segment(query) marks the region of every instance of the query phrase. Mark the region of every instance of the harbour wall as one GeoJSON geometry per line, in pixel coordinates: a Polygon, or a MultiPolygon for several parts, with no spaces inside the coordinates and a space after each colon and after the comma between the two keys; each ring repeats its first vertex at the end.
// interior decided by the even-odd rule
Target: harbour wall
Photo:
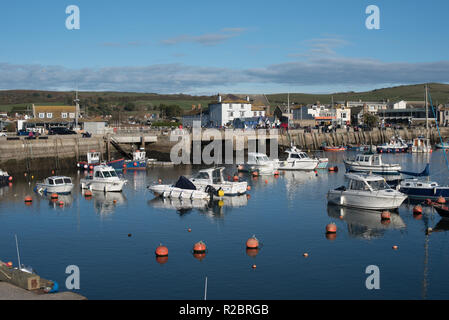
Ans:
{"type": "MultiPolygon", "coordinates": [[[[9,140],[4,137],[0,138],[0,168],[11,173],[19,173],[46,170],[54,170],[74,168],[77,161],[86,160],[87,152],[93,150],[101,152],[103,161],[123,157],[123,152],[131,152],[134,148],[144,146],[148,157],[164,161],[169,161],[171,148],[179,142],[170,140],[170,134],[162,132],[156,135],[157,139],[150,143],[126,143],[120,144],[121,154],[115,147],[111,145],[110,136],[104,136],[100,135],[89,138],[81,138],[81,136],[51,136],[30,140],[21,137],[17,140],[9,140]]],[[[267,145],[268,152],[271,138],[277,140],[280,150],[287,148],[291,143],[305,150],[318,150],[325,143],[330,146],[366,144],[378,145],[389,141],[392,136],[399,135],[405,140],[410,140],[419,136],[426,136],[425,128],[419,128],[395,130],[388,128],[384,130],[374,129],[370,131],[349,131],[341,129],[331,133],[325,133],[315,130],[308,132],[301,130],[291,130],[287,133],[279,131],[277,135],[270,135],[266,132],[262,134],[258,131],[236,131],[231,135],[234,151],[248,148],[248,144],[251,140],[260,139],[267,145]],[[236,143],[236,139],[243,137],[243,142],[240,146],[236,143]]],[[[440,141],[438,132],[436,128],[431,128],[428,134],[433,144],[440,141]]],[[[440,128],[441,135],[445,141],[449,138],[449,128],[440,128]]],[[[201,143],[204,148],[212,139],[202,135],[201,143]]],[[[190,143],[188,152],[191,152],[194,141],[190,132],[183,133],[189,135],[190,143]]],[[[221,131],[223,141],[230,136],[225,137],[225,132],[221,131]]]]}

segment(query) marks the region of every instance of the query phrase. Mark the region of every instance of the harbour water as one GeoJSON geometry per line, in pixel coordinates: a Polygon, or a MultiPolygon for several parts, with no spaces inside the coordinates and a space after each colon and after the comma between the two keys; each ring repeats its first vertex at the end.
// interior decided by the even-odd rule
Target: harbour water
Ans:
{"type": "MultiPolygon", "coordinates": [[[[331,165],[339,165],[339,172],[320,171],[317,176],[312,172],[287,172],[278,177],[262,176],[256,180],[248,175],[240,175],[252,187],[249,196],[234,197],[221,202],[192,204],[157,200],[145,187],[161,178],[164,183],[172,183],[181,175],[195,174],[197,167],[153,168],[145,172],[128,172],[123,175],[129,180],[122,194],[95,193],[90,201],[83,197],[77,184],[72,195],[60,197],[65,203],[63,207],[33,192],[34,182],[51,174],[45,171],[26,176],[15,176],[13,184],[0,189],[0,239],[2,260],[17,263],[14,234],[18,235],[22,263],[30,265],[43,277],[57,281],[64,290],[66,266],[77,265],[80,270],[80,290],[76,291],[90,299],[203,299],[205,277],[209,278],[207,299],[449,299],[449,279],[446,274],[449,266],[449,224],[441,220],[437,213],[425,206],[423,217],[413,217],[412,204],[404,203],[389,225],[381,222],[380,214],[327,206],[326,191],[344,184],[343,157],[355,155],[348,153],[327,153],[331,165]],[[380,268],[380,290],[368,290],[364,284],[368,276],[365,271],[370,264],[380,268]],[[256,253],[246,251],[245,241],[254,234],[263,245],[256,253]],[[206,243],[208,250],[205,256],[193,256],[192,246],[201,239],[206,243]],[[169,248],[168,258],[157,260],[153,252],[161,242],[169,248]],[[331,222],[336,223],[338,230],[335,238],[325,235],[325,226],[331,222]],[[27,206],[22,199],[29,194],[33,196],[33,203],[27,206]],[[425,232],[428,227],[441,230],[427,236],[425,232]],[[396,244],[399,250],[391,249],[396,244]]],[[[432,155],[398,154],[384,155],[384,161],[399,163],[408,171],[422,171],[429,159],[431,164],[431,178],[446,186],[449,175],[442,151],[435,151],[432,155]]],[[[77,183],[84,173],[75,171],[57,173],[68,175],[77,183]]],[[[225,175],[233,175],[236,168],[228,167],[225,175]]]]}

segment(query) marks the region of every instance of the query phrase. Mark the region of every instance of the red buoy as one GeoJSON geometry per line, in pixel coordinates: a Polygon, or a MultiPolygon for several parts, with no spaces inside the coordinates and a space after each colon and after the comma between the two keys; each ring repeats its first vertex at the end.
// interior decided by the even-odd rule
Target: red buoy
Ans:
{"type": "Polygon", "coordinates": [[[423,210],[423,208],[419,205],[415,206],[413,209],[413,213],[416,214],[422,214],[423,210]]]}
{"type": "Polygon", "coordinates": [[[33,200],[31,196],[26,196],[24,200],[26,203],[31,203],[33,200]]]}
{"type": "Polygon", "coordinates": [[[92,192],[90,190],[86,190],[84,194],[86,198],[91,197],[92,197],[92,192]]]}
{"type": "Polygon", "coordinates": [[[259,242],[257,238],[253,235],[252,237],[248,239],[246,243],[246,247],[249,249],[257,249],[259,246],[259,242]]]}
{"type": "Polygon", "coordinates": [[[250,191],[251,190],[251,186],[247,186],[247,191],[250,191]]]}
{"type": "Polygon", "coordinates": [[[383,211],[381,214],[381,219],[384,220],[389,220],[391,219],[391,215],[389,211],[383,211]]]}
{"type": "Polygon", "coordinates": [[[155,252],[156,256],[162,257],[167,256],[168,256],[168,248],[165,246],[161,245],[157,247],[155,252]]]}
{"type": "Polygon", "coordinates": [[[332,223],[330,225],[329,223],[326,227],[326,233],[335,233],[337,232],[337,228],[336,224],[332,223]]]}
{"type": "Polygon", "coordinates": [[[196,243],[193,248],[193,252],[196,253],[205,253],[206,251],[206,246],[204,242],[202,241],[200,241],[196,243]]]}
{"type": "Polygon", "coordinates": [[[233,179],[235,181],[239,181],[239,177],[238,176],[234,176],[233,179]]]}
{"type": "Polygon", "coordinates": [[[11,177],[10,175],[8,178],[8,181],[12,181],[13,179],[12,175],[11,177]]]}
{"type": "Polygon", "coordinates": [[[445,204],[446,202],[445,198],[441,196],[437,199],[437,203],[440,204],[445,204]]]}
{"type": "Polygon", "coordinates": [[[64,202],[63,201],[59,201],[59,203],[58,203],[60,207],[63,207],[64,206],[64,202]]]}
{"type": "Polygon", "coordinates": [[[51,199],[58,199],[58,194],[54,193],[51,194],[51,199]]]}

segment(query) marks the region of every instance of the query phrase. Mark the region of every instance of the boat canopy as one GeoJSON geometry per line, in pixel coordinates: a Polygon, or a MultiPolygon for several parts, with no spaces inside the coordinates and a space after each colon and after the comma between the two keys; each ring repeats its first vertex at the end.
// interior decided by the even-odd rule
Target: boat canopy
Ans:
{"type": "Polygon", "coordinates": [[[174,187],[182,189],[195,190],[196,190],[196,188],[195,186],[190,180],[183,176],[180,176],[180,177],[174,186],[174,187]]]}
{"type": "Polygon", "coordinates": [[[365,181],[385,181],[385,179],[384,178],[380,176],[367,173],[365,174],[360,174],[349,173],[345,174],[345,177],[352,180],[365,181]]]}

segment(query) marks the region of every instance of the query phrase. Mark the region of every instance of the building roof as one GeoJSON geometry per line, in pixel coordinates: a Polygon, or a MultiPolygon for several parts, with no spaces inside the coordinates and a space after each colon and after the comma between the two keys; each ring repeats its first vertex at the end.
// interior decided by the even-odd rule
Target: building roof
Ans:
{"type": "Polygon", "coordinates": [[[75,112],[76,110],[76,106],[57,106],[53,105],[49,106],[45,106],[33,105],[33,110],[36,112],[48,112],[46,111],[53,112],[75,112]]]}

